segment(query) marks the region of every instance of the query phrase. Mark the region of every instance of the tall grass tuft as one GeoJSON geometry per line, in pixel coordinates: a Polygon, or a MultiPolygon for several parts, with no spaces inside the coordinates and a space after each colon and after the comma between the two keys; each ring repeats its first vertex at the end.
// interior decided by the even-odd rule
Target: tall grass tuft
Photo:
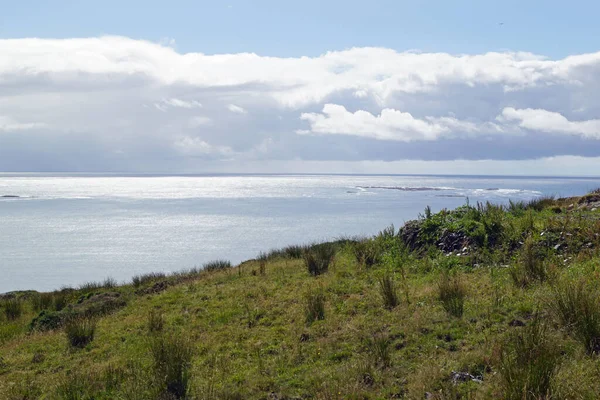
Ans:
{"type": "Polygon", "coordinates": [[[164,315],[157,310],[151,310],[148,316],[147,326],[150,333],[155,333],[163,331],[165,322],[164,319],[164,315]]]}
{"type": "Polygon", "coordinates": [[[317,276],[326,272],[333,261],[335,254],[335,247],[326,243],[323,244],[315,245],[305,251],[303,255],[304,263],[309,273],[313,276],[317,276]]]}
{"type": "Polygon", "coordinates": [[[136,288],[151,282],[154,282],[160,280],[166,279],[166,275],[164,273],[160,273],[154,272],[155,273],[150,273],[132,276],[132,283],[136,288]]]}
{"type": "Polygon", "coordinates": [[[232,266],[231,262],[227,260],[216,260],[205,263],[202,268],[206,271],[214,271],[221,270],[230,269],[232,266]]]}
{"type": "Polygon", "coordinates": [[[536,316],[529,325],[512,333],[502,345],[500,350],[499,371],[501,375],[504,392],[503,398],[509,400],[529,400],[548,399],[552,398],[554,379],[559,366],[560,351],[548,335],[546,326],[541,321],[540,317],[536,316]]]}
{"type": "Polygon", "coordinates": [[[64,330],[69,346],[73,348],[83,348],[93,341],[95,334],[96,326],[96,322],[93,318],[77,317],[76,318],[72,318],[67,321],[64,326],[64,330]]]}
{"type": "Polygon", "coordinates": [[[378,368],[384,369],[391,366],[391,342],[388,337],[382,334],[376,334],[368,341],[367,346],[369,355],[374,365],[378,368]]]}
{"type": "Polygon", "coordinates": [[[518,263],[510,268],[509,272],[514,284],[520,287],[525,287],[536,281],[543,282],[548,279],[549,275],[544,262],[536,253],[535,244],[530,234],[525,240],[520,255],[518,263]]]}
{"type": "Polygon", "coordinates": [[[260,275],[265,275],[266,273],[266,265],[268,260],[268,256],[266,253],[262,252],[258,255],[257,259],[259,263],[259,269],[260,275]]]}
{"type": "Polygon", "coordinates": [[[38,312],[44,310],[48,310],[52,308],[53,302],[53,297],[52,293],[40,293],[32,297],[32,305],[34,310],[38,312]]]}
{"type": "Polygon", "coordinates": [[[305,311],[306,323],[310,324],[317,320],[325,320],[325,297],[324,293],[320,290],[308,292],[305,297],[305,311]]]}
{"type": "Polygon", "coordinates": [[[177,399],[182,399],[186,398],[189,390],[190,370],[193,353],[193,349],[189,341],[183,338],[177,336],[159,335],[154,338],[151,342],[150,348],[154,363],[153,366],[156,377],[160,385],[164,395],[177,399]]]}
{"type": "MultiPolygon", "coordinates": [[[[352,249],[357,262],[360,266],[364,268],[369,269],[381,262],[381,252],[377,242],[376,241],[367,239],[358,241],[352,245],[352,249]]],[[[389,235],[389,231],[388,233],[384,235],[389,235]]]]}
{"type": "Polygon", "coordinates": [[[438,283],[438,297],[441,302],[443,307],[448,314],[455,317],[462,317],[464,309],[464,304],[467,291],[466,288],[459,278],[455,276],[451,277],[447,272],[444,272],[441,277],[438,283]]]}
{"type": "Polygon", "coordinates": [[[4,310],[5,315],[7,320],[12,321],[17,320],[21,315],[23,311],[22,301],[17,298],[9,298],[11,299],[4,300],[3,304],[4,310]]]}
{"type": "Polygon", "coordinates": [[[384,307],[391,310],[396,307],[399,303],[399,299],[397,290],[395,282],[391,273],[387,273],[380,278],[379,279],[379,288],[381,296],[383,301],[384,307]]]}
{"type": "Polygon", "coordinates": [[[582,343],[589,354],[596,354],[600,353],[600,298],[595,290],[589,287],[582,280],[575,284],[568,281],[564,281],[555,287],[553,299],[551,305],[560,322],[567,330],[574,337],[582,343]]]}
{"type": "Polygon", "coordinates": [[[93,392],[93,388],[89,376],[85,376],[80,373],[73,373],[67,375],[59,384],[57,388],[57,395],[60,400],[90,400],[95,398],[95,394],[93,392]]]}

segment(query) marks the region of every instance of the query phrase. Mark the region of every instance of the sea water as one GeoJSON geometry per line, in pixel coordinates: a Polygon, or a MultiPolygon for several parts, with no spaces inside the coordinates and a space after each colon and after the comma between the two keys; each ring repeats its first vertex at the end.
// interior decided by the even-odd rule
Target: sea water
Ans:
{"type": "Polygon", "coordinates": [[[226,259],[236,263],[256,256],[259,252],[292,244],[302,244],[348,236],[374,234],[392,224],[398,227],[417,216],[428,205],[435,211],[481,201],[504,203],[535,198],[544,195],[565,196],[580,195],[600,186],[600,178],[469,177],[463,176],[372,176],[350,175],[232,175],[204,176],[127,176],[15,174],[0,174],[0,292],[31,289],[50,290],[111,277],[122,283],[137,274],[158,271],[170,272],[198,266],[215,259],[226,259]]]}

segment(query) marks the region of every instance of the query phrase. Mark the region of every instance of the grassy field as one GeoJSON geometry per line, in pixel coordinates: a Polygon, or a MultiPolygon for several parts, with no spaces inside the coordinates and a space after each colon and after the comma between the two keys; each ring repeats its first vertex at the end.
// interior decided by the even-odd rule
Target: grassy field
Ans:
{"type": "Polygon", "coordinates": [[[236,267],[223,260],[207,264],[205,268],[171,275],[155,274],[134,277],[131,284],[119,286],[110,279],[52,293],[22,292],[3,296],[0,311],[0,399],[414,399],[595,399],[600,397],[600,266],[600,211],[595,211],[600,195],[593,193],[580,198],[539,200],[502,207],[489,204],[468,205],[433,215],[427,208],[422,216],[396,231],[392,226],[373,238],[349,238],[330,243],[292,247],[263,254],[236,267]]]}

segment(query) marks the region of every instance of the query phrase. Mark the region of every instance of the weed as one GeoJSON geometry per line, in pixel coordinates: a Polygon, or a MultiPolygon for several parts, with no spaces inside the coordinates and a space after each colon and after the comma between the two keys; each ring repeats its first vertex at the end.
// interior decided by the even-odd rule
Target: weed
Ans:
{"type": "Polygon", "coordinates": [[[321,290],[317,290],[308,292],[305,297],[305,309],[306,323],[309,324],[317,320],[325,320],[325,298],[324,294],[321,290]]]}
{"type": "Polygon", "coordinates": [[[96,322],[94,319],[81,317],[70,318],[65,324],[64,329],[70,347],[75,348],[83,348],[93,341],[96,328],[96,322]]]}
{"type": "Polygon", "coordinates": [[[451,277],[447,272],[443,272],[438,285],[438,298],[442,303],[443,307],[448,314],[455,317],[462,317],[463,313],[466,294],[466,289],[458,276],[451,277]]]}
{"type": "Polygon", "coordinates": [[[191,362],[193,355],[193,350],[189,341],[178,336],[160,335],[152,339],[150,348],[154,363],[154,372],[163,392],[168,395],[177,399],[183,399],[187,396],[189,389],[190,372],[191,362]]]}
{"type": "Polygon", "coordinates": [[[384,303],[384,307],[388,309],[392,309],[396,307],[399,303],[396,285],[392,274],[386,272],[379,280],[379,285],[380,293],[384,303]]]}
{"type": "Polygon", "coordinates": [[[558,370],[560,353],[558,347],[551,340],[547,332],[547,327],[542,322],[538,315],[528,325],[511,334],[503,344],[500,350],[499,371],[501,375],[504,392],[504,398],[510,400],[528,400],[547,399],[551,398],[555,376],[558,370]]]}

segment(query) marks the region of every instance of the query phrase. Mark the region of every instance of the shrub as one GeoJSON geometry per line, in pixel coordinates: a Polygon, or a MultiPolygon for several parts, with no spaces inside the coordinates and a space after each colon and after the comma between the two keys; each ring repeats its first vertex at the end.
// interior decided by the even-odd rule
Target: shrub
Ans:
{"type": "Polygon", "coordinates": [[[305,251],[303,257],[305,266],[310,274],[314,276],[317,276],[326,272],[333,261],[335,254],[335,246],[324,244],[316,245],[305,251]]]}
{"type": "Polygon", "coordinates": [[[548,278],[548,273],[545,265],[543,261],[536,251],[534,242],[530,234],[526,239],[521,250],[521,252],[518,263],[510,268],[510,275],[514,283],[518,286],[525,287],[535,281],[542,282],[546,281],[548,278]]]}
{"type": "Polygon", "coordinates": [[[397,292],[397,288],[392,275],[387,273],[379,279],[379,285],[380,293],[384,303],[384,307],[388,309],[393,309],[399,304],[399,300],[397,292]]]}
{"type": "Polygon", "coordinates": [[[73,348],[83,348],[93,341],[96,328],[96,322],[94,319],[81,317],[75,317],[68,320],[64,325],[64,329],[69,345],[73,348]]]}
{"type": "Polygon", "coordinates": [[[466,289],[458,277],[452,277],[446,272],[444,272],[438,284],[438,297],[447,313],[452,316],[459,317],[463,316],[464,305],[466,294],[466,289]]]}
{"type": "Polygon", "coordinates": [[[500,350],[499,371],[501,375],[504,392],[503,398],[510,400],[534,400],[551,398],[554,379],[557,372],[560,353],[556,345],[552,343],[547,333],[547,329],[537,315],[529,325],[523,328],[517,328],[502,345],[500,350]]]}
{"type": "Polygon", "coordinates": [[[110,277],[108,277],[103,281],[102,286],[103,288],[107,289],[111,289],[117,287],[117,282],[114,278],[110,277]]]}
{"type": "Polygon", "coordinates": [[[362,240],[355,243],[352,247],[353,252],[358,264],[363,267],[368,269],[374,266],[380,262],[381,256],[381,252],[376,242],[372,240],[362,240]]]}
{"type": "Polygon", "coordinates": [[[7,320],[13,321],[17,319],[21,316],[23,310],[22,303],[18,298],[11,298],[4,301],[3,303],[5,315],[7,320]]]}
{"type": "Polygon", "coordinates": [[[551,305],[560,322],[571,334],[585,346],[586,350],[589,354],[600,353],[600,299],[596,291],[588,287],[583,280],[576,284],[571,283],[573,282],[564,281],[554,289],[554,297],[551,305]]]}
{"type": "Polygon", "coordinates": [[[317,320],[324,320],[325,316],[325,297],[323,291],[317,290],[319,291],[312,291],[308,292],[305,298],[305,313],[307,325],[313,322],[317,320]]]}
{"type": "Polygon", "coordinates": [[[209,271],[223,270],[231,268],[232,266],[231,262],[226,260],[214,260],[216,261],[211,261],[204,264],[203,267],[204,270],[209,271]]]}
{"type": "Polygon", "coordinates": [[[190,369],[193,352],[192,346],[187,340],[177,336],[160,335],[154,338],[151,342],[151,352],[154,362],[153,366],[156,377],[164,394],[179,399],[186,398],[189,389],[190,369]]]}
{"type": "Polygon", "coordinates": [[[163,330],[164,326],[164,318],[163,314],[156,310],[151,310],[149,314],[148,315],[148,319],[147,324],[149,332],[152,333],[160,332],[163,330]]]}

